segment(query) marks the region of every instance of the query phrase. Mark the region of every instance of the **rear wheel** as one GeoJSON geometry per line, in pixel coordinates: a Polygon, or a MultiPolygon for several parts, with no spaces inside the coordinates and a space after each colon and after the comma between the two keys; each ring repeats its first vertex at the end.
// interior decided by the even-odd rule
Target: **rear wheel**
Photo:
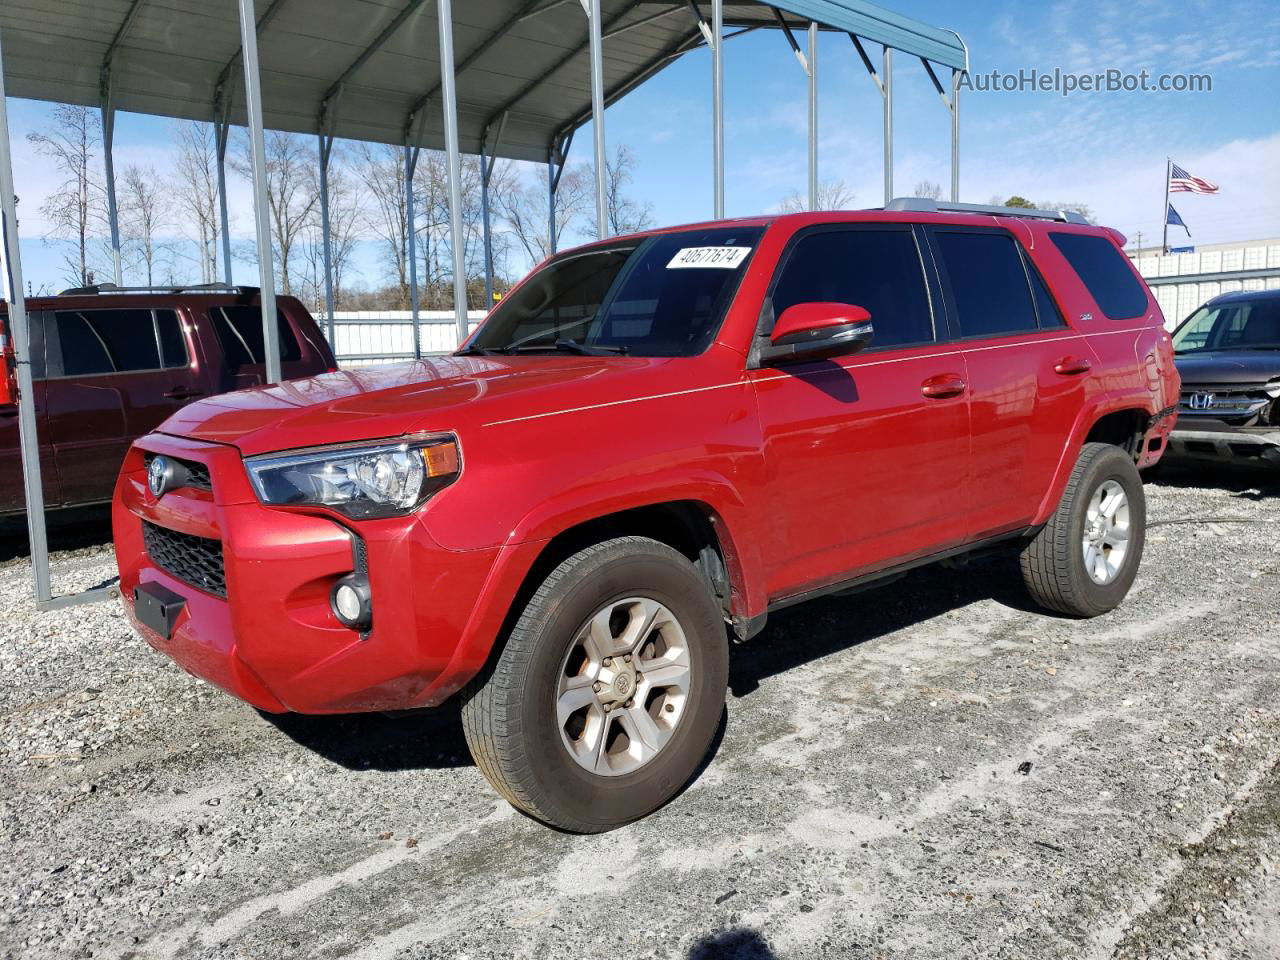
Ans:
{"type": "Polygon", "coordinates": [[[1093,617],[1111,610],[1124,599],[1136,575],[1145,542],[1145,496],[1141,480],[1131,457],[1117,446],[1089,442],[1083,448],[1055,513],[1021,554],[1021,568],[1027,588],[1035,601],[1048,609],[1074,616],[1093,617]]]}
{"type": "Polygon", "coordinates": [[[708,583],[685,557],[663,544],[644,538],[626,536],[585,549],[562,562],[546,579],[527,604],[495,663],[467,689],[463,708],[464,732],[477,765],[498,791],[517,808],[549,824],[577,832],[601,832],[642,817],[666,803],[691,778],[706,755],[722,713],[727,679],[727,639],[721,612],[708,583]]]}

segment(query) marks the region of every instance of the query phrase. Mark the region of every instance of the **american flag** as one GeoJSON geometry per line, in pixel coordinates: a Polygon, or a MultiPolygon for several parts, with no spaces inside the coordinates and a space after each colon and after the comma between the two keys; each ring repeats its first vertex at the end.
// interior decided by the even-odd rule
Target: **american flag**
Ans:
{"type": "Polygon", "coordinates": [[[1175,163],[1171,163],[1169,188],[1170,192],[1190,192],[1200,194],[1216,194],[1219,190],[1218,185],[1190,174],[1175,163]]]}

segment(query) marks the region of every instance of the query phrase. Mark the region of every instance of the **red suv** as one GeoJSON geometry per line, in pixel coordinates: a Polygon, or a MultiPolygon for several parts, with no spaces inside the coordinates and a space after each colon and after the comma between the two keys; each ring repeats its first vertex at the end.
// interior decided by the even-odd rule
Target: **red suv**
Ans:
{"type": "Polygon", "coordinates": [[[132,447],[119,481],[113,516],[125,608],[146,640],[189,670],[263,710],[320,713],[421,708],[460,694],[466,736],[477,764],[504,798],[539,819],[573,831],[602,831],[651,812],[681,789],[704,758],[723,710],[731,635],[743,641],[760,632],[771,611],[997,542],[1020,547],[1026,586],[1041,605],[1072,616],[1096,616],[1120,604],[1136,574],[1144,543],[1144,494],[1137,470],[1158,460],[1178,407],[1178,382],[1160,309],[1121,251],[1119,234],[1050,213],[945,213],[902,202],[885,211],[803,214],[702,224],[607,240],[551,257],[513,290],[453,357],[342,372],[191,404],[132,447]]]}
{"type": "MultiPolygon", "coordinates": [[[[188,401],[264,382],[262,320],[256,288],[186,288],[131,290],[104,285],[67,291],[61,295],[28,299],[34,390],[46,504],[53,509],[109,501],[125,455],[134,439],[153,430],[188,401]]],[[[0,300],[0,350],[4,353],[0,379],[0,516],[25,511],[18,431],[16,371],[9,337],[7,304],[0,300]]],[[[312,375],[334,369],[334,357],[306,307],[290,296],[277,299],[283,374],[289,378],[312,375]]]]}

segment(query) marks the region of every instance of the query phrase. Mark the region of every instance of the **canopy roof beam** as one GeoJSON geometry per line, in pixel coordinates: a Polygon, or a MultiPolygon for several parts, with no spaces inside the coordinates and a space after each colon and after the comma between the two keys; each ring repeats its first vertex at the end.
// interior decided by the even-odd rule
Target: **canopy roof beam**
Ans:
{"type": "MultiPolygon", "coordinates": [[[[658,72],[669,63],[692,50],[705,46],[700,31],[695,31],[678,39],[647,63],[606,91],[604,101],[605,108],[611,105],[658,72]]],[[[553,141],[563,137],[584,124],[592,117],[589,106],[577,114],[555,134],[553,141]]],[[[760,26],[750,26],[725,34],[723,40],[728,40],[757,30],[760,26]]]]}
{"type": "Polygon", "coordinates": [[[329,122],[328,114],[341,94],[348,80],[366,64],[370,58],[390,40],[404,23],[424,4],[427,0],[409,0],[405,6],[379,34],[348,66],[338,78],[330,85],[321,99],[320,121],[323,129],[327,129],[329,122]]]}
{"type": "MultiPolygon", "coordinates": [[[[522,87],[487,118],[486,125],[502,114],[511,111],[529,95],[568,64],[584,53],[589,53],[591,42],[591,30],[589,25],[586,37],[579,43],[537,77],[522,87]]],[[[601,36],[613,29],[630,11],[630,7],[601,24],[601,36]]]]}
{"type": "MultiPolygon", "coordinates": [[[[530,0],[513,16],[506,21],[483,41],[456,66],[455,76],[463,73],[521,22],[533,15],[561,4],[555,3],[541,9],[535,9],[543,0],[530,0]]],[[[413,127],[416,119],[429,103],[432,98],[439,93],[442,83],[436,82],[412,105],[406,119],[406,129],[413,127]]],[[[491,117],[486,123],[486,128],[492,121],[491,117]]],[[[572,0],[563,0],[563,2],[572,2],[572,0]]]]}

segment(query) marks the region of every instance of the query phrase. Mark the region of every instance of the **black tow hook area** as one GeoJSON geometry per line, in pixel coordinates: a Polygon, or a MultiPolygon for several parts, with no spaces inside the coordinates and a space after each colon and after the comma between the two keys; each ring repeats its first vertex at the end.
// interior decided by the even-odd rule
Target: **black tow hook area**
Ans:
{"type": "Polygon", "coordinates": [[[187,600],[179,594],[158,583],[143,583],[134,589],[134,601],[135,615],[142,624],[162,636],[167,640],[171,639],[179,616],[187,600]]]}

